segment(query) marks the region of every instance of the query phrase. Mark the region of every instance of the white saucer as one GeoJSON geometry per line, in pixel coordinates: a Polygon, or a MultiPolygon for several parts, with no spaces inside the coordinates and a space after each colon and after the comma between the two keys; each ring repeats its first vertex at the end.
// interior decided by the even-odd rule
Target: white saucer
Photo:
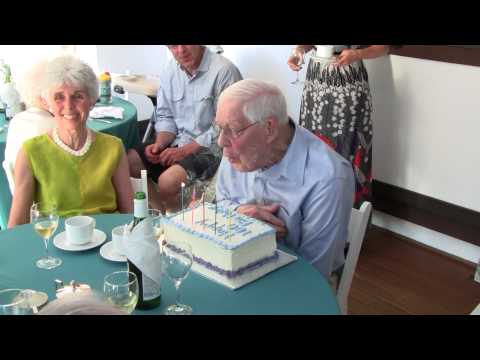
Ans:
{"type": "Polygon", "coordinates": [[[103,231],[94,228],[93,239],[89,242],[82,245],[77,245],[69,244],[67,240],[65,231],[59,234],[54,238],[53,243],[57,248],[68,251],[82,251],[94,248],[102,244],[106,240],[107,236],[103,231]]]}
{"type": "Polygon", "coordinates": [[[124,255],[119,254],[115,251],[112,240],[106,243],[100,248],[100,254],[104,259],[117,262],[123,262],[127,261],[127,257],[124,255]]]}

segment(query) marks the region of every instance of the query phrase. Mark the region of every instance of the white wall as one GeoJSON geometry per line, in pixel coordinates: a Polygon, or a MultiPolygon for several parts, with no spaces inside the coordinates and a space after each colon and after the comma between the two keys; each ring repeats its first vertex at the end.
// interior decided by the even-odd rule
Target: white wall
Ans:
{"type": "Polygon", "coordinates": [[[477,189],[480,179],[480,149],[478,142],[480,131],[479,111],[480,99],[480,67],[453,64],[391,55],[391,56],[368,61],[367,66],[369,71],[374,107],[374,143],[373,150],[375,179],[473,210],[480,211],[480,193],[477,189]]]}
{"type": "MultiPolygon", "coordinates": [[[[289,115],[296,121],[298,120],[303,85],[290,85],[296,78],[295,72],[291,71],[287,64],[287,60],[292,50],[294,45],[223,45],[224,51],[223,55],[234,62],[241,72],[244,78],[256,78],[273,82],[280,87],[286,96],[289,115]]],[[[299,73],[300,80],[304,80],[305,76],[306,66],[299,73]]],[[[308,63],[308,58],[305,62],[308,63]]]]}
{"type": "Polygon", "coordinates": [[[124,73],[127,69],[133,74],[143,74],[151,76],[158,76],[163,69],[168,59],[167,48],[163,45],[100,45],[95,48],[97,48],[98,66],[100,71],[106,70],[115,73],[124,73]]]}

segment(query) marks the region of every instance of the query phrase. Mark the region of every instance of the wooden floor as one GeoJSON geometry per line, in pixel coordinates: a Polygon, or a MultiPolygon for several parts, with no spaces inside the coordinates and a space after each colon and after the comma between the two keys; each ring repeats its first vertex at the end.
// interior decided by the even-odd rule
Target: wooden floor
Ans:
{"type": "Polygon", "coordinates": [[[469,314],[480,302],[480,284],[473,281],[474,271],[474,265],[438,252],[415,242],[385,230],[373,226],[363,244],[349,296],[349,314],[356,315],[454,315],[469,314]]]}

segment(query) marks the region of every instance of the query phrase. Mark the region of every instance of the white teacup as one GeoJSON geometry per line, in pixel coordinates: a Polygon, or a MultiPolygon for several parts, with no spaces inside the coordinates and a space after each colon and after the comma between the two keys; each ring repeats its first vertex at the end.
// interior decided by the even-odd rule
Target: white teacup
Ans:
{"type": "Polygon", "coordinates": [[[74,216],[65,220],[65,225],[66,235],[68,243],[75,245],[83,245],[90,242],[92,240],[96,222],[94,218],[87,216],[74,216]]]}
{"type": "Polygon", "coordinates": [[[112,241],[114,250],[117,254],[121,255],[125,255],[124,240],[124,236],[125,226],[127,225],[121,225],[112,229],[112,241]]]}
{"type": "Polygon", "coordinates": [[[330,58],[333,56],[334,52],[334,46],[330,45],[315,45],[316,47],[316,55],[317,57],[330,58]]]}

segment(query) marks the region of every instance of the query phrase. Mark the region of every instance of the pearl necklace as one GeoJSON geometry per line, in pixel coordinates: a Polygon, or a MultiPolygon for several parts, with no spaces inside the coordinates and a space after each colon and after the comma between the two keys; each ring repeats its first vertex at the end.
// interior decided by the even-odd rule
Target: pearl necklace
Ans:
{"type": "Polygon", "coordinates": [[[57,128],[54,128],[52,134],[54,142],[60,147],[68,153],[78,157],[82,156],[88,151],[91,146],[92,142],[91,132],[87,128],[87,137],[85,142],[82,148],[78,150],[74,150],[72,149],[61,140],[58,135],[57,128]]]}

